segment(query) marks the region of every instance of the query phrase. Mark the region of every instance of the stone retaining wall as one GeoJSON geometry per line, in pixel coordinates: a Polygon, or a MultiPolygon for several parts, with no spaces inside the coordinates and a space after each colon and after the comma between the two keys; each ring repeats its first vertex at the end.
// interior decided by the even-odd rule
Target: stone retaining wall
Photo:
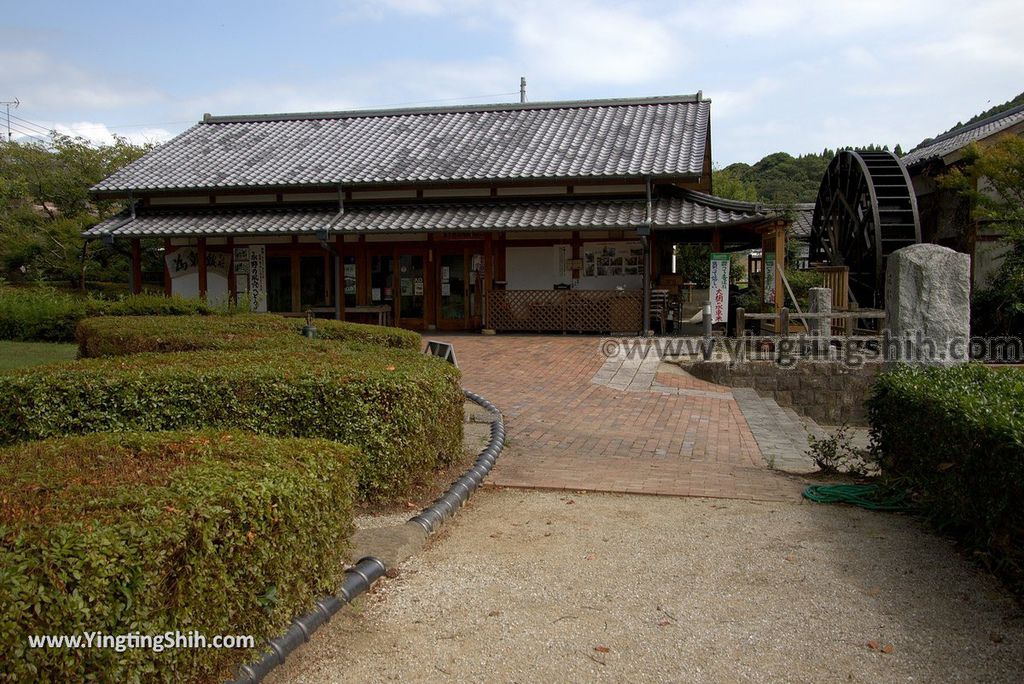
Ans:
{"type": "Polygon", "coordinates": [[[853,368],[837,362],[804,362],[787,369],[769,361],[754,361],[738,363],[731,367],[728,361],[680,362],[681,367],[696,378],[726,386],[753,388],[759,395],[772,398],[781,406],[789,407],[821,424],[832,425],[847,423],[854,425],[868,425],[865,404],[880,368],[879,364],[867,364],[859,368],[853,368]]]}

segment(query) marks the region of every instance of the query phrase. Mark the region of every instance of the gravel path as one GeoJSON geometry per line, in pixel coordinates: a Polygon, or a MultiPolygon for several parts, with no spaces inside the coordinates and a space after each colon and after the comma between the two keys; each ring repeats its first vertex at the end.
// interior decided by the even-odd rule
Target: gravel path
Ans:
{"type": "Polygon", "coordinates": [[[268,680],[272,682],[464,681],[826,681],[879,682],[912,681],[1017,682],[1024,679],[1024,614],[998,585],[961,558],[950,543],[931,534],[912,519],[842,507],[683,498],[483,489],[422,553],[407,562],[396,579],[385,579],[375,592],[333,620],[268,680]]]}

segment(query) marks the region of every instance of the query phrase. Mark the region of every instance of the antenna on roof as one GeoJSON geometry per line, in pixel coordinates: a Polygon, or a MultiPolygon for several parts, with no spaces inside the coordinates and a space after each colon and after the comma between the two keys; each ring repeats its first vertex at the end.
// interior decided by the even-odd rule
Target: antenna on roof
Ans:
{"type": "MultiPolygon", "coordinates": [[[[16,98],[12,101],[5,101],[0,103],[6,107],[8,143],[12,141],[12,135],[10,119],[10,111],[12,104],[15,109],[20,105],[20,100],[16,98]]],[[[524,78],[522,87],[525,88],[525,80],[524,78]]]]}
{"type": "Polygon", "coordinates": [[[527,99],[526,90],[527,86],[526,81],[526,77],[522,76],[520,80],[520,103],[526,103],[527,99]]]}

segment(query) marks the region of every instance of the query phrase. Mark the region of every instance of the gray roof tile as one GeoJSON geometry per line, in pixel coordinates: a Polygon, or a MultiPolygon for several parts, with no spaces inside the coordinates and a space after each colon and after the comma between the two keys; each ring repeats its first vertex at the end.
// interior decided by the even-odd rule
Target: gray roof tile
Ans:
{"type": "Polygon", "coordinates": [[[569,178],[610,178],[648,176],[690,176],[702,173],[711,102],[696,95],[625,100],[599,100],[464,107],[222,117],[210,117],[95,185],[93,192],[110,192],[339,185],[351,186],[385,184],[569,178]]]}
{"type": "Polygon", "coordinates": [[[909,152],[902,159],[903,163],[909,167],[944,157],[974,142],[987,138],[1015,125],[1024,123],[1024,105],[1020,105],[969,125],[939,136],[927,144],[909,152]]]}
{"type": "Polygon", "coordinates": [[[812,231],[813,213],[815,207],[815,203],[799,203],[793,206],[791,217],[792,221],[792,226],[791,233],[794,237],[802,239],[809,239],[812,231]]]}
{"type": "MultiPolygon", "coordinates": [[[[620,200],[589,199],[491,203],[435,203],[377,206],[350,206],[332,229],[336,233],[467,231],[510,231],[588,229],[630,229],[642,225],[645,219],[646,201],[641,199],[620,200]]],[[[160,209],[140,210],[133,221],[122,215],[102,222],[85,233],[90,238],[109,234],[119,237],[247,236],[313,233],[327,225],[336,214],[336,207],[293,208],[252,208],[224,210],[206,209],[202,210],[160,209]]],[[[686,192],[683,197],[657,199],[653,204],[655,229],[689,228],[746,223],[766,218],[769,213],[757,205],[726,201],[699,193],[686,192]]]]}

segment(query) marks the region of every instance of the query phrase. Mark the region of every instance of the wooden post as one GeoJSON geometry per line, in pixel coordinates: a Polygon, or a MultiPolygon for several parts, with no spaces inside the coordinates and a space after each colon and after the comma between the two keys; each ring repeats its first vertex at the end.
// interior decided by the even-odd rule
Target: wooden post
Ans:
{"type": "Polygon", "coordinates": [[[789,329],[789,312],[788,307],[782,307],[779,316],[779,333],[781,337],[788,337],[789,329]]]}
{"type": "MultiPolygon", "coordinates": [[[[581,259],[581,244],[580,231],[572,231],[572,257],[573,261],[581,259]]],[[[577,268],[573,268],[571,276],[574,282],[580,279],[580,269],[577,268]]]]}
{"type": "Polygon", "coordinates": [[[164,290],[165,296],[170,297],[173,291],[172,286],[172,281],[167,263],[167,258],[172,252],[172,243],[169,238],[165,238],[164,245],[164,290]]]}
{"type": "Polygon", "coordinates": [[[234,250],[234,243],[233,236],[227,236],[228,262],[228,279],[229,301],[231,306],[237,306],[237,285],[235,275],[234,250]]]}
{"type": "Polygon", "coordinates": [[[786,294],[783,278],[784,271],[787,265],[785,261],[786,245],[786,236],[784,224],[777,226],[774,232],[775,262],[776,260],[775,273],[776,284],[775,293],[775,309],[778,310],[784,307],[786,294]]]}
{"type": "Polygon", "coordinates": [[[336,235],[335,242],[335,248],[337,253],[336,264],[336,294],[337,300],[335,304],[336,320],[344,320],[345,316],[345,288],[346,284],[345,273],[345,263],[344,240],[343,235],[336,235]]]}
{"type": "Polygon", "coordinates": [[[198,240],[197,249],[198,271],[198,286],[200,298],[205,301],[207,298],[207,291],[208,287],[206,253],[206,237],[200,237],[198,240]]]}
{"type": "Polygon", "coordinates": [[[133,294],[140,294],[142,285],[141,254],[140,238],[133,238],[131,241],[131,275],[132,279],[131,286],[131,290],[133,294]]]}
{"type": "Polygon", "coordinates": [[[486,328],[488,324],[487,315],[487,309],[490,299],[490,290],[493,280],[493,256],[492,233],[487,233],[484,238],[484,276],[480,302],[483,323],[483,327],[486,328]]]}
{"type": "Polygon", "coordinates": [[[711,245],[712,251],[718,253],[722,251],[722,245],[721,230],[719,226],[715,226],[712,230],[712,236],[711,245]]]}
{"type": "Polygon", "coordinates": [[[291,242],[292,247],[290,253],[291,291],[291,312],[302,312],[301,299],[301,285],[300,258],[298,252],[298,236],[293,234],[291,242]]]}
{"type": "Polygon", "coordinates": [[[370,261],[366,253],[366,244],[365,235],[359,235],[357,240],[356,257],[357,293],[357,305],[369,305],[371,292],[370,285],[370,276],[369,271],[370,265],[370,261]]]}

